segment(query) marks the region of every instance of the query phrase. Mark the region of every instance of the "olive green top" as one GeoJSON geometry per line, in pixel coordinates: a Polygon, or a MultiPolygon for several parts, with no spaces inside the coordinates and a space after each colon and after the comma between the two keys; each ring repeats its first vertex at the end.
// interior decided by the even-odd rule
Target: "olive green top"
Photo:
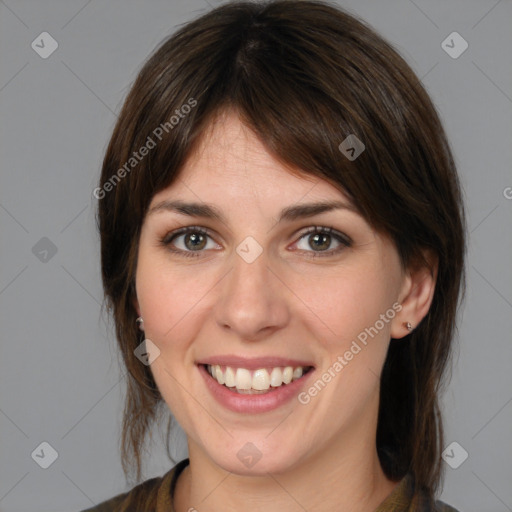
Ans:
{"type": "MultiPolygon", "coordinates": [[[[177,480],[181,472],[189,463],[189,459],[185,458],[163,476],[150,479],[136,486],[132,490],[114,497],[82,512],[175,512],[172,501],[177,480]]],[[[414,490],[414,481],[411,475],[406,475],[389,495],[377,508],[374,512],[459,512],[455,509],[439,500],[434,503],[429,502],[424,493],[414,490]]]]}

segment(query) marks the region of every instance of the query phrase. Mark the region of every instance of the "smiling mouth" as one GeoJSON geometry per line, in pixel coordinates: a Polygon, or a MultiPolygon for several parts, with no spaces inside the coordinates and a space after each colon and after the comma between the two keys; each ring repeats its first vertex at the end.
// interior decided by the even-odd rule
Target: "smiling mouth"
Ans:
{"type": "Polygon", "coordinates": [[[245,368],[216,365],[202,364],[211,378],[231,391],[235,393],[244,394],[263,394],[278,390],[297,380],[302,378],[314,368],[313,366],[294,366],[261,368],[254,370],[249,370],[245,368]]]}

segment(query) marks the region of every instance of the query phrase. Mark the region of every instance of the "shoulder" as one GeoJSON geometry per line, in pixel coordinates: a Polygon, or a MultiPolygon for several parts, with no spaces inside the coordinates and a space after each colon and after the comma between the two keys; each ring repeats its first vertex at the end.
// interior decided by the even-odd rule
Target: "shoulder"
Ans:
{"type": "Polygon", "coordinates": [[[459,512],[458,510],[447,504],[439,500],[438,499],[435,503],[435,512],[459,512]]]}
{"type": "Polygon", "coordinates": [[[435,500],[431,495],[423,489],[416,487],[414,476],[410,473],[402,478],[392,492],[380,505],[374,512],[460,512],[451,506],[439,500],[435,500]]]}
{"type": "Polygon", "coordinates": [[[412,507],[410,512],[459,512],[458,510],[451,506],[440,500],[434,500],[428,497],[428,495],[420,491],[415,495],[413,502],[414,506],[412,507]]]}
{"type": "Polygon", "coordinates": [[[129,512],[135,510],[138,512],[153,512],[157,509],[172,510],[172,497],[177,478],[186,465],[189,463],[189,459],[184,459],[162,476],[149,479],[139,484],[129,491],[115,496],[92,507],[81,511],[82,512],[129,512]]]}
{"type": "Polygon", "coordinates": [[[410,509],[407,509],[408,512],[459,512],[458,510],[451,506],[440,500],[436,500],[432,495],[421,488],[417,488],[416,484],[415,484],[413,475],[409,474],[408,479],[409,488],[412,492],[413,496],[410,509]]]}
{"type": "Polygon", "coordinates": [[[83,512],[119,512],[127,510],[127,506],[135,506],[134,510],[144,511],[150,507],[155,508],[156,499],[156,495],[164,477],[157,477],[145,481],[135,487],[131,490],[111,498],[93,507],[82,511],[83,512]]]}
{"type": "Polygon", "coordinates": [[[413,507],[411,512],[459,512],[458,510],[444,502],[440,500],[434,500],[428,497],[428,495],[420,491],[415,498],[418,500],[413,502],[417,507],[413,507]]]}

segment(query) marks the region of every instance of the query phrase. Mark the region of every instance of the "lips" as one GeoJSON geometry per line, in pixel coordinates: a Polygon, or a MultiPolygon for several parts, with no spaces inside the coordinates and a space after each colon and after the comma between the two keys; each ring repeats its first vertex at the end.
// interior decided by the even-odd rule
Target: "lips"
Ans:
{"type": "MultiPolygon", "coordinates": [[[[207,364],[198,363],[197,367],[207,388],[217,403],[223,407],[236,413],[255,414],[269,412],[291,402],[312,380],[316,372],[311,369],[307,373],[288,384],[284,384],[276,388],[264,391],[246,390],[240,390],[233,388],[229,388],[217,381],[207,370],[207,364]]],[[[252,360],[237,358],[221,358],[208,358],[208,361],[215,361],[224,362],[228,361],[245,364],[252,367],[258,367],[262,364],[284,364],[288,361],[292,364],[302,364],[306,362],[281,358],[261,358],[252,360]]]]}

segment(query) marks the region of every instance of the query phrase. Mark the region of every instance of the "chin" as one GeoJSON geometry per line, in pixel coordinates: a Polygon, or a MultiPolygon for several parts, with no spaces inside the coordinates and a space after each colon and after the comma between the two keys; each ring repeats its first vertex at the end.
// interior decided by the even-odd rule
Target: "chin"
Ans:
{"type": "Polygon", "coordinates": [[[267,476],[268,473],[275,474],[285,473],[295,467],[299,462],[297,453],[283,452],[282,446],[279,448],[275,446],[258,448],[259,444],[247,441],[240,443],[240,448],[233,448],[218,454],[211,454],[212,460],[221,468],[234,474],[242,476],[267,476]]]}

